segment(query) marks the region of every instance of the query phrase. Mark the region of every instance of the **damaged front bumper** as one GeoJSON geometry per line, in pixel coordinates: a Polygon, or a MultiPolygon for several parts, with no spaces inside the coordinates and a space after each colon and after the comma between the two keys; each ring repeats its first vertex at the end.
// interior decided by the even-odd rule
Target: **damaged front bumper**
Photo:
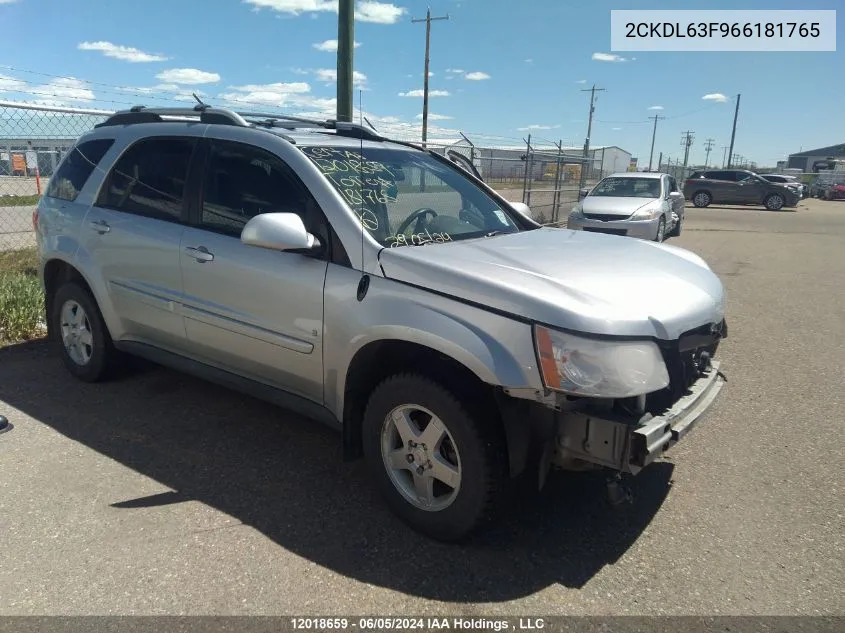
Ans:
{"type": "Polygon", "coordinates": [[[641,417],[618,415],[611,411],[575,410],[563,411],[557,414],[557,435],[552,463],[566,469],[580,469],[591,465],[607,467],[621,472],[635,474],[662,455],[688,433],[711,405],[723,387],[725,380],[719,369],[719,363],[713,361],[709,369],[703,372],[693,385],[667,410],[656,416],[647,413],[641,417]]]}

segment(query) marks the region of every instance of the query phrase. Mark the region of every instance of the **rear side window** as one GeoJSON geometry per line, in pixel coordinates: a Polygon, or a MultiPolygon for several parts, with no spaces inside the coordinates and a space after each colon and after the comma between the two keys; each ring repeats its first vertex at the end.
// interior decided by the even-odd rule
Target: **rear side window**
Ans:
{"type": "Polygon", "coordinates": [[[112,139],[98,139],[84,142],[73,148],[58,170],[51,178],[45,194],[46,196],[69,201],[74,201],[92,173],[114,142],[112,139]]]}
{"type": "Polygon", "coordinates": [[[185,188],[191,158],[195,144],[195,138],[160,137],[141,140],[129,148],[117,162],[107,178],[98,200],[98,206],[168,221],[180,221],[184,202],[185,188]]]}

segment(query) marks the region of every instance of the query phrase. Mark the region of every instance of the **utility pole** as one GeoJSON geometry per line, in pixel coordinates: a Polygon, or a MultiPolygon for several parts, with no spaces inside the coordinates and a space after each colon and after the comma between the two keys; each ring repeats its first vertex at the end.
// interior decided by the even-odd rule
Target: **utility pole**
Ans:
{"type": "Polygon", "coordinates": [[[741,94],[737,94],[735,113],[733,124],[730,144],[729,157],[729,161],[726,168],[731,168],[731,162],[730,158],[733,154],[734,142],[740,102],[741,94]]]}
{"type": "Polygon", "coordinates": [[[658,172],[662,171],[661,170],[663,154],[663,152],[660,152],[658,162],[658,172]]]}
{"type": "Polygon", "coordinates": [[[589,153],[592,121],[595,108],[594,104],[596,91],[603,91],[606,89],[598,88],[597,89],[594,83],[591,89],[583,89],[582,92],[589,92],[591,93],[587,135],[584,146],[583,155],[583,161],[580,178],[579,188],[583,188],[586,180],[586,165],[589,153]]]}
{"type": "Polygon", "coordinates": [[[714,139],[708,138],[704,146],[706,151],[705,166],[705,170],[709,164],[709,156],[713,146],[714,139]]]}
{"type": "Polygon", "coordinates": [[[449,19],[448,13],[445,16],[432,18],[430,8],[427,11],[425,19],[412,19],[412,23],[426,22],[426,28],[425,60],[424,65],[424,86],[422,124],[422,143],[424,147],[427,139],[428,115],[429,85],[430,34],[432,21],[445,20],[449,19]]]}
{"type": "Polygon", "coordinates": [[[352,122],[353,104],[353,84],[354,16],[354,0],[340,0],[338,8],[338,38],[337,61],[337,121],[352,122]]]}
{"type": "MultiPolygon", "coordinates": [[[[655,115],[652,117],[648,117],[654,119],[653,135],[652,140],[650,154],[648,171],[651,172],[652,168],[652,163],[654,146],[655,144],[657,123],[659,119],[665,119],[665,117],[655,115]]],[[[658,172],[659,170],[659,164],[658,166],[658,172]]]]}
{"type": "Polygon", "coordinates": [[[722,146],[723,152],[723,157],[722,168],[725,168],[727,163],[727,150],[730,148],[727,146],[722,146]]]}
{"type": "Polygon", "coordinates": [[[684,161],[683,165],[685,170],[688,164],[689,152],[694,139],[692,131],[688,131],[683,134],[681,145],[685,148],[684,161]]]}

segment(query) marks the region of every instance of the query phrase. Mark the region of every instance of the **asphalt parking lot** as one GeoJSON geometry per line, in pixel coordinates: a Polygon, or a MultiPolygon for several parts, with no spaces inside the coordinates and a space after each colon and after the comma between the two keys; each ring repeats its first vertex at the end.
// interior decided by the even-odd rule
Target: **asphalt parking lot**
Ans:
{"type": "Polygon", "coordinates": [[[114,383],[88,386],[71,379],[52,350],[40,341],[0,350],[0,410],[16,427],[0,439],[0,614],[394,614],[398,615],[707,614],[845,614],[845,443],[842,439],[845,386],[845,203],[809,200],[796,211],[773,212],[749,208],[689,209],[683,235],[669,242],[702,254],[727,285],[730,336],[718,350],[729,382],[708,417],[665,460],[650,467],[635,481],[636,505],[619,512],[603,504],[603,480],[595,475],[556,474],[539,498],[526,500],[493,531],[465,547],[435,544],[411,532],[389,514],[370,485],[362,463],[342,463],[339,438],[323,428],[265,404],[165,369],[151,368],[114,383]]]}

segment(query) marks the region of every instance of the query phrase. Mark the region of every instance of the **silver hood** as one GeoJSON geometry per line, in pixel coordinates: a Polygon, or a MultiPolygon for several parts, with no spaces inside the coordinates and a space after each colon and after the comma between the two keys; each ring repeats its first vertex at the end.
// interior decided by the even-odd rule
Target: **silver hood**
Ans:
{"type": "Polygon", "coordinates": [[[581,206],[583,213],[588,214],[619,215],[620,218],[629,216],[639,209],[645,206],[659,204],[661,199],[656,199],[636,197],[617,197],[595,196],[588,196],[581,201],[581,206]]]}
{"type": "Polygon", "coordinates": [[[592,334],[640,336],[671,340],[688,330],[710,323],[721,321],[724,316],[724,290],[721,282],[701,258],[687,250],[630,238],[562,229],[545,228],[499,236],[415,247],[383,248],[379,256],[384,276],[553,326],[592,334]]]}

